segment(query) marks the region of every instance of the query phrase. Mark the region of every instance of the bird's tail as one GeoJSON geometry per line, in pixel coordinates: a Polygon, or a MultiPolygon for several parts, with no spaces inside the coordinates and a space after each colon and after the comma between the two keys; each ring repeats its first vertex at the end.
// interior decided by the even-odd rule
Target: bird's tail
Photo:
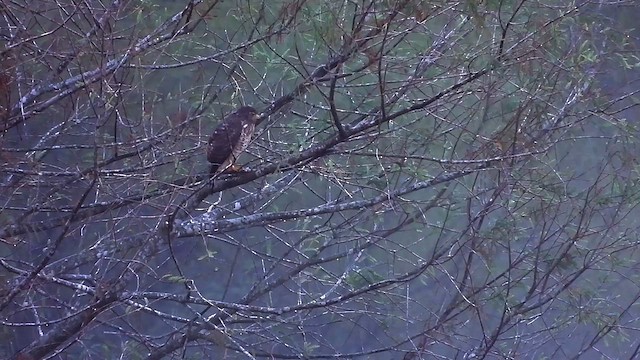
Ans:
{"type": "Polygon", "coordinates": [[[215,187],[214,186],[214,178],[217,174],[217,171],[220,165],[221,164],[212,163],[209,170],[209,180],[211,188],[215,187]]]}

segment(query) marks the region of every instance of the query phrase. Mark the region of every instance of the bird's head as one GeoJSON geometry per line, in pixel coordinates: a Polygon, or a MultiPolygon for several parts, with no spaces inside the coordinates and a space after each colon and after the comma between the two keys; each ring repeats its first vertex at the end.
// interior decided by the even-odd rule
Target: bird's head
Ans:
{"type": "Polygon", "coordinates": [[[256,124],[259,118],[259,116],[257,112],[253,107],[249,106],[244,106],[240,108],[235,112],[243,119],[245,119],[250,121],[254,124],[256,124]]]}

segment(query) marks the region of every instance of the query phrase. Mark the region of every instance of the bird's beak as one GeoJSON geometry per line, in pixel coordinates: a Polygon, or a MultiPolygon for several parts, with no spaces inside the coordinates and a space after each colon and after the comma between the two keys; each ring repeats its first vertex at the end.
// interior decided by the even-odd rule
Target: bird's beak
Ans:
{"type": "Polygon", "coordinates": [[[253,121],[256,122],[260,119],[260,115],[256,113],[254,113],[252,119],[253,117],[253,121]]]}

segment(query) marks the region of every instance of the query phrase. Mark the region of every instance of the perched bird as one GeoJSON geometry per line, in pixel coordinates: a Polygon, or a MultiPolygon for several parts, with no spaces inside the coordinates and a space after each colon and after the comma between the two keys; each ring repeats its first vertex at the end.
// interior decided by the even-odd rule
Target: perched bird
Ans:
{"type": "Polygon", "coordinates": [[[243,106],[227,116],[223,120],[215,129],[209,138],[207,148],[207,160],[212,164],[210,170],[210,176],[214,176],[228,170],[239,171],[234,165],[240,154],[248,147],[253,135],[257,121],[259,117],[255,109],[249,106],[243,106]]]}

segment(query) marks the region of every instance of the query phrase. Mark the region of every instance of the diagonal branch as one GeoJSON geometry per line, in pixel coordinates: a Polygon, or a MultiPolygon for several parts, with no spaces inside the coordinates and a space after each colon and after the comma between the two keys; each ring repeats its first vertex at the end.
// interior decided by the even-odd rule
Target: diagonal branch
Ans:
{"type": "Polygon", "coordinates": [[[228,220],[217,220],[211,221],[213,217],[209,212],[200,216],[182,223],[175,229],[178,237],[185,237],[204,234],[226,232],[256,226],[260,226],[299,218],[365,208],[423,189],[428,188],[460,178],[469,174],[488,169],[492,167],[488,162],[473,168],[450,173],[445,173],[428,181],[419,181],[405,187],[364,200],[345,202],[331,202],[312,208],[290,211],[253,214],[228,220]]]}

